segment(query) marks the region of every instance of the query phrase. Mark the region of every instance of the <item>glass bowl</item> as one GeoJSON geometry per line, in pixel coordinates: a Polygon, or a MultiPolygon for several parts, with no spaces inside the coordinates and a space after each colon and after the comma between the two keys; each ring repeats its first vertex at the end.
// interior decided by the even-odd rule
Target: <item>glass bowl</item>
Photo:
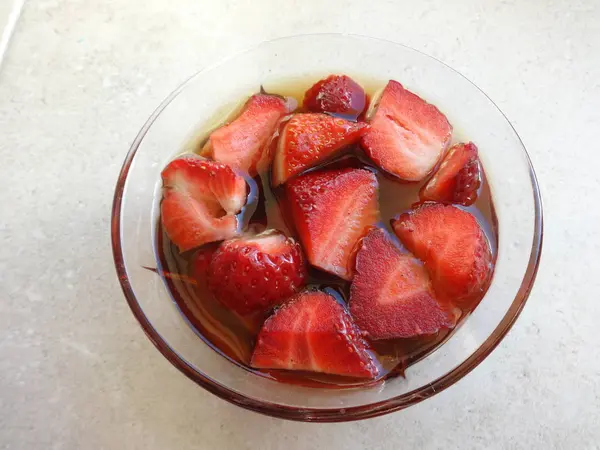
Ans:
{"type": "Polygon", "coordinates": [[[149,338],[163,355],[184,374],[208,391],[239,406],[276,417],[305,421],[328,422],[364,419],[400,410],[437,394],[462,378],[486,358],[508,332],[525,304],[536,275],[542,245],[542,212],[540,196],[534,172],[524,146],[505,116],[483,92],[457,72],[432,57],[398,44],[361,36],[328,34],[289,37],[267,42],[224,61],[193,76],[164,100],[140,131],[127,155],[117,183],[112,213],[112,243],[116,268],[127,302],[149,338]],[[492,193],[497,216],[499,239],[496,268],[490,287],[481,303],[447,342],[407,370],[406,378],[398,377],[370,387],[350,389],[322,389],[286,384],[259,376],[229,361],[202,340],[189,325],[172,300],[161,277],[143,267],[156,267],[154,244],[161,169],[225,105],[231,105],[263,86],[268,92],[270,87],[316,80],[330,73],[343,73],[355,76],[364,83],[378,82],[382,87],[388,79],[395,79],[437,106],[446,114],[456,131],[477,144],[492,193]]]}

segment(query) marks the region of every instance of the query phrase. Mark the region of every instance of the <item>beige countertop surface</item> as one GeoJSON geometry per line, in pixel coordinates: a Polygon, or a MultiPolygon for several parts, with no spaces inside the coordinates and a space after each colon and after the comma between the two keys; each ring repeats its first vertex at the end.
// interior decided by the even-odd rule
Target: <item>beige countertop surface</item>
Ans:
{"type": "MultiPolygon", "coordinates": [[[[600,1],[505,0],[347,1],[191,0],[27,0],[18,21],[0,71],[0,449],[426,449],[449,448],[600,449],[600,232],[600,175],[600,1]],[[311,32],[359,33],[397,41],[425,52],[453,66],[482,88],[507,115],[524,141],[538,175],[545,204],[544,251],[537,281],[522,315],[500,346],[475,370],[451,388],[407,410],[371,420],[342,424],[301,424],[269,418],[235,407],[199,388],[170,365],[144,335],[126,305],[113,267],[109,231],[110,210],[116,177],[129,146],[142,124],[162,99],[192,73],[237,51],[274,37],[311,32]]],[[[2,13],[11,0],[0,0],[2,13]]]]}

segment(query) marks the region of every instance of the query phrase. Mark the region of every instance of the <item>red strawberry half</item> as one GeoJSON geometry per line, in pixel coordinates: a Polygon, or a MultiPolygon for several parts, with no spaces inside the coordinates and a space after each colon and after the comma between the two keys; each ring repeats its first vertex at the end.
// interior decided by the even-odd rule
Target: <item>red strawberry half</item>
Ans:
{"type": "Polygon", "coordinates": [[[307,111],[317,112],[330,113],[342,116],[349,119],[355,119],[361,115],[365,108],[366,104],[366,95],[361,86],[349,77],[345,75],[330,75],[330,76],[316,83],[306,92],[304,97],[303,106],[307,111]]]}
{"type": "Polygon", "coordinates": [[[373,339],[406,338],[437,333],[440,329],[454,327],[453,317],[439,305],[434,296],[428,274],[420,263],[410,255],[402,252],[393,244],[383,230],[377,228],[371,230],[362,241],[356,257],[356,267],[350,293],[350,311],[357,325],[373,339]]]}
{"type": "Polygon", "coordinates": [[[161,204],[161,220],[165,231],[171,240],[179,247],[180,251],[185,251],[202,245],[206,243],[225,239],[235,236],[238,231],[238,221],[235,215],[243,208],[247,198],[247,185],[244,178],[234,173],[231,168],[224,164],[193,156],[185,156],[174,160],[162,171],[163,197],[161,204]]]}
{"type": "Polygon", "coordinates": [[[247,102],[238,117],[230,123],[219,128],[212,133],[207,144],[204,148],[202,154],[213,159],[227,164],[232,167],[248,173],[253,176],[269,162],[264,160],[265,148],[270,137],[275,130],[279,120],[293,109],[289,102],[279,96],[260,93],[252,96],[247,102]]]}
{"type": "Polygon", "coordinates": [[[368,125],[364,123],[356,123],[339,118],[335,118],[325,114],[309,113],[307,114],[295,114],[284,127],[279,139],[273,166],[273,184],[277,186],[284,182],[291,177],[331,157],[345,147],[357,141],[368,130],[368,125]]]}
{"type": "Polygon", "coordinates": [[[251,366],[256,368],[296,370],[316,372],[360,378],[375,378],[379,372],[379,367],[346,310],[331,295],[317,291],[307,291],[297,295],[274,313],[264,324],[258,336],[256,345],[251,360],[251,366]]]}
{"type": "Polygon", "coordinates": [[[377,222],[379,217],[378,202],[378,183],[376,177],[372,172],[362,169],[343,169],[312,172],[294,179],[286,184],[286,193],[292,218],[310,264],[347,280],[352,278],[353,257],[358,240],[377,222]]]}
{"type": "Polygon", "coordinates": [[[225,241],[213,255],[208,270],[208,285],[210,290],[221,303],[240,314],[245,314],[258,311],[266,311],[285,300],[300,289],[304,284],[306,276],[306,267],[299,244],[279,232],[269,231],[252,237],[243,237],[225,241]]]}
{"type": "Polygon", "coordinates": [[[480,167],[479,163],[477,147],[471,142],[464,144],[457,144],[450,148],[443,160],[439,168],[433,176],[421,190],[420,195],[421,200],[426,201],[433,201],[445,203],[455,203],[467,206],[473,204],[477,198],[477,191],[481,183],[480,167]]]}
{"type": "Polygon", "coordinates": [[[404,180],[411,181],[421,181],[434,167],[451,140],[452,128],[445,116],[435,107],[413,93],[407,90],[399,83],[393,80],[388,83],[383,92],[376,111],[370,122],[371,127],[362,140],[362,145],[369,157],[384,170],[404,180]]]}
{"type": "Polygon", "coordinates": [[[489,245],[485,235],[475,217],[469,213],[453,206],[437,204],[424,204],[416,209],[400,215],[392,221],[393,230],[410,252],[423,261],[432,279],[434,288],[439,298],[453,301],[459,306],[467,304],[470,300],[480,298],[486,288],[492,272],[492,257],[489,245]]]}

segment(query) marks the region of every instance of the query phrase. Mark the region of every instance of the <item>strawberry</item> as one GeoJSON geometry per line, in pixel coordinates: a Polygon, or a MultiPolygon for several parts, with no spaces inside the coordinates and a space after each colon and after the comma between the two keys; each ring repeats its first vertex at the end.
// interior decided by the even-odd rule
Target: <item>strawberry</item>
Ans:
{"type": "Polygon", "coordinates": [[[450,328],[454,326],[451,315],[440,306],[434,296],[428,274],[420,263],[410,255],[402,252],[394,245],[382,229],[375,228],[371,230],[361,242],[356,258],[356,268],[350,291],[350,311],[357,325],[372,339],[406,338],[437,333],[441,328],[450,328]]]}
{"type": "Polygon", "coordinates": [[[455,203],[467,206],[473,204],[477,198],[477,191],[481,183],[480,168],[477,147],[471,142],[464,144],[457,144],[452,147],[445,156],[439,168],[425,186],[420,190],[420,199],[423,201],[433,201],[445,203],[455,203]]]}
{"type": "Polygon", "coordinates": [[[266,152],[264,151],[270,137],[275,130],[280,119],[294,109],[293,105],[284,98],[279,96],[260,93],[252,96],[246,103],[238,117],[230,123],[219,128],[211,133],[209,140],[202,152],[203,155],[227,164],[235,168],[254,176],[268,164],[266,152]]]}
{"type": "Polygon", "coordinates": [[[452,132],[452,128],[445,116],[435,107],[406,89],[399,83],[393,80],[388,82],[383,92],[374,116],[370,120],[371,128],[362,139],[362,146],[370,158],[384,170],[406,181],[420,181],[432,170],[449,144],[452,132]]]}
{"type": "Polygon", "coordinates": [[[378,183],[375,175],[368,170],[348,168],[344,169],[312,172],[294,179],[286,184],[286,192],[290,214],[310,264],[349,281],[352,277],[352,266],[356,243],[378,220],[379,215],[378,204],[378,183]]]}
{"type": "Polygon", "coordinates": [[[434,288],[439,298],[453,301],[458,306],[468,305],[472,300],[480,298],[492,273],[492,256],[487,239],[477,220],[473,215],[454,206],[426,203],[416,209],[398,216],[392,220],[392,226],[396,234],[409,251],[423,261],[432,279],[434,288]]]}
{"type": "Polygon", "coordinates": [[[356,123],[339,118],[335,118],[325,114],[309,113],[294,115],[284,127],[279,139],[273,165],[272,181],[275,186],[282,184],[289,178],[330,158],[343,148],[357,141],[368,130],[368,125],[364,123],[356,123]]]}
{"type": "Polygon", "coordinates": [[[375,378],[379,372],[379,367],[349,315],[342,305],[336,301],[334,297],[326,293],[318,291],[304,291],[291,299],[266,320],[259,334],[251,360],[251,367],[263,369],[279,369],[307,371],[369,379],[375,378]]]}
{"type": "Polygon", "coordinates": [[[224,242],[212,257],[208,270],[208,287],[218,300],[232,310],[242,315],[258,311],[266,311],[288,298],[303,286],[306,278],[306,267],[299,244],[277,231],[268,231],[252,237],[242,237],[224,242]]]}
{"type": "Polygon", "coordinates": [[[304,109],[314,112],[330,113],[342,116],[346,118],[356,120],[363,112],[367,103],[366,99],[366,95],[362,87],[349,77],[345,75],[331,75],[326,78],[318,82],[305,92],[303,104],[304,109]]]}
{"type": "Polygon", "coordinates": [[[177,245],[182,252],[202,245],[206,243],[225,239],[235,236],[238,232],[238,221],[235,215],[243,208],[247,198],[247,185],[244,178],[234,173],[228,165],[193,156],[184,156],[174,160],[162,170],[163,196],[161,204],[161,220],[165,231],[173,243],[177,245]]]}

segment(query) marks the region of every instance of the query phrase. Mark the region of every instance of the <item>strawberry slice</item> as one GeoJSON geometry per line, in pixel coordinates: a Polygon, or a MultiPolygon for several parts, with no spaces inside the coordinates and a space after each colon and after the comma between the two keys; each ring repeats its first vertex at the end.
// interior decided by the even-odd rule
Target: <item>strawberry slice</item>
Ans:
{"type": "Polygon", "coordinates": [[[347,168],[347,169],[312,172],[294,179],[286,184],[286,192],[292,219],[309,262],[314,266],[348,280],[352,279],[352,267],[356,243],[379,219],[378,201],[378,183],[375,175],[368,170],[347,168]]]}
{"type": "Polygon", "coordinates": [[[452,328],[454,324],[452,316],[439,305],[434,296],[428,274],[420,263],[410,255],[402,252],[394,245],[382,229],[375,228],[370,231],[362,241],[356,257],[356,268],[350,291],[350,311],[357,325],[372,339],[406,338],[437,333],[441,328],[452,328]]]}
{"type": "Polygon", "coordinates": [[[269,163],[265,150],[267,142],[276,128],[278,121],[296,107],[290,102],[279,96],[260,93],[252,96],[246,103],[238,117],[230,123],[219,128],[211,133],[208,142],[202,151],[202,155],[227,164],[234,168],[248,173],[253,177],[269,163]]]}
{"type": "Polygon", "coordinates": [[[273,166],[273,172],[272,181],[275,186],[282,184],[291,177],[335,155],[338,151],[355,142],[367,131],[368,125],[364,123],[356,123],[339,118],[335,118],[325,114],[308,113],[294,115],[285,126],[279,139],[273,166]]]}
{"type": "Polygon", "coordinates": [[[392,220],[392,226],[396,234],[403,243],[415,256],[423,261],[432,279],[434,288],[439,298],[454,301],[457,306],[467,306],[472,300],[481,298],[492,273],[492,257],[489,245],[485,235],[475,217],[469,213],[453,206],[437,204],[424,204],[416,209],[400,215],[392,220]]]}
{"type": "Polygon", "coordinates": [[[242,315],[258,311],[266,311],[285,300],[300,289],[304,284],[306,276],[306,266],[299,243],[277,231],[271,230],[252,237],[242,237],[224,242],[213,255],[208,270],[208,285],[210,290],[222,304],[242,315]]]}
{"type": "Polygon", "coordinates": [[[379,367],[349,315],[342,305],[337,302],[333,296],[319,291],[307,291],[297,295],[274,313],[264,324],[258,336],[257,341],[251,360],[251,367],[263,369],[279,369],[307,371],[369,379],[375,378],[379,372],[379,367]]]}
{"type": "Polygon", "coordinates": [[[182,252],[202,245],[206,243],[225,239],[235,236],[238,232],[238,221],[236,215],[245,204],[247,196],[247,185],[243,177],[235,174],[227,165],[194,156],[185,156],[174,160],[162,170],[163,196],[161,204],[161,220],[165,231],[173,243],[177,245],[182,252]]]}
{"type": "Polygon", "coordinates": [[[413,93],[407,90],[398,82],[391,80],[384,89],[376,111],[370,121],[371,127],[362,140],[362,146],[371,159],[383,169],[392,174],[406,181],[420,181],[433,169],[450,142],[452,132],[452,128],[445,116],[435,107],[413,93]]]}
{"type": "Polygon", "coordinates": [[[480,168],[478,156],[478,148],[471,142],[464,144],[456,144],[450,149],[444,158],[439,168],[425,186],[420,190],[420,199],[423,201],[433,201],[445,203],[455,203],[468,206],[474,203],[477,198],[477,191],[480,187],[481,181],[480,168]]]}
{"type": "Polygon", "coordinates": [[[348,119],[355,120],[363,113],[367,103],[366,95],[362,87],[348,76],[344,75],[332,75],[314,84],[305,94],[303,104],[304,109],[314,112],[330,113],[341,116],[348,119]]]}

